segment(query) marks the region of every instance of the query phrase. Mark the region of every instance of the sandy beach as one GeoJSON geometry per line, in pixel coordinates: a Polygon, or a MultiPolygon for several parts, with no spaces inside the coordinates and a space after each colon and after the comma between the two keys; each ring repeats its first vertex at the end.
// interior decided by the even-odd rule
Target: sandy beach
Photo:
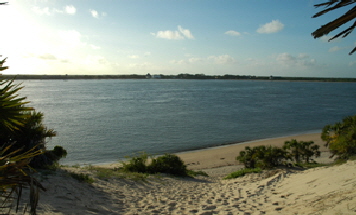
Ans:
{"type": "MultiPolygon", "coordinates": [[[[235,162],[235,158],[246,145],[283,145],[284,141],[294,139],[307,141],[312,140],[317,144],[323,145],[319,134],[306,134],[298,136],[278,138],[256,141],[240,144],[224,146],[211,149],[179,154],[190,169],[203,170],[208,173],[209,177],[199,176],[195,178],[177,178],[165,176],[150,176],[146,181],[138,181],[117,178],[103,179],[95,178],[94,183],[90,184],[79,182],[68,175],[68,171],[81,172],[91,174],[88,170],[70,167],[66,167],[53,173],[42,175],[41,183],[47,188],[47,192],[41,192],[38,209],[38,214],[54,215],[67,214],[193,214],[205,215],[212,214],[317,214],[356,214],[356,161],[350,161],[343,165],[327,167],[321,167],[307,170],[287,169],[281,169],[259,173],[249,174],[239,179],[221,180],[229,173],[237,170],[243,167],[235,162]]],[[[331,162],[326,149],[322,147],[322,156],[317,161],[323,163],[331,162]]],[[[107,165],[108,168],[112,168],[117,164],[107,165]]],[[[28,195],[25,191],[24,196],[28,195]]]]}

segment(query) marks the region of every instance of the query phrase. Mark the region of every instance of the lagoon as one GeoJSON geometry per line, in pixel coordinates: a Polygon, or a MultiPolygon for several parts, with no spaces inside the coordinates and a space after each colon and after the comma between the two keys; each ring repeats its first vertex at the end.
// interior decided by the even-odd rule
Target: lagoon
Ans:
{"type": "Polygon", "coordinates": [[[312,132],[320,132],[323,126],[341,121],[343,117],[356,114],[356,83],[291,82],[234,80],[175,80],[145,79],[141,80],[125,79],[109,79],[103,80],[94,79],[90,80],[22,80],[24,88],[20,92],[20,96],[26,96],[36,110],[44,113],[44,122],[47,127],[55,129],[58,135],[48,142],[48,148],[52,148],[56,145],[62,145],[68,152],[68,156],[60,162],[66,165],[111,163],[137,152],[143,151],[153,154],[171,153],[194,150],[226,144],[312,132]]]}

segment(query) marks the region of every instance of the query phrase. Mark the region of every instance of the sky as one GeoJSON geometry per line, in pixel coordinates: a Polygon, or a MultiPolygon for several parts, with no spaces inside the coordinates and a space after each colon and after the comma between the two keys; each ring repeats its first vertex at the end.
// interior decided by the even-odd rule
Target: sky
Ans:
{"type": "MultiPolygon", "coordinates": [[[[215,75],[246,75],[269,76],[306,77],[356,77],[356,54],[349,56],[348,54],[356,44],[355,35],[351,33],[348,37],[327,42],[337,31],[316,40],[310,35],[316,29],[343,14],[346,10],[342,9],[318,18],[310,18],[320,10],[312,5],[326,1],[308,0],[152,0],[7,0],[9,4],[0,6],[1,29],[0,34],[0,56],[8,58],[5,66],[11,67],[3,74],[28,74],[67,75],[84,74],[88,75],[153,74],[176,75],[181,73],[215,75]]],[[[349,27],[350,23],[341,28],[349,27]]]]}

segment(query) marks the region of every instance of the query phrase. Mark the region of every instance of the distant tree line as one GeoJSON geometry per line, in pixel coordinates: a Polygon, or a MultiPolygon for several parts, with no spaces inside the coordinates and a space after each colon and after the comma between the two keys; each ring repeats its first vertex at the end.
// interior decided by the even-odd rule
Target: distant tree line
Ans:
{"type": "Polygon", "coordinates": [[[131,74],[123,75],[7,75],[3,75],[4,78],[11,79],[15,78],[18,79],[37,79],[41,80],[54,79],[66,80],[71,79],[201,79],[205,80],[210,79],[233,80],[258,80],[295,81],[325,82],[356,82],[356,78],[333,78],[311,77],[293,77],[271,76],[265,76],[243,75],[233,75],[229,74],[221,75],[216,75],[194,74],[183,73],[176,75],[165,75],[161,74],[152,76],[148,74],[146,75],[131,74]]]}

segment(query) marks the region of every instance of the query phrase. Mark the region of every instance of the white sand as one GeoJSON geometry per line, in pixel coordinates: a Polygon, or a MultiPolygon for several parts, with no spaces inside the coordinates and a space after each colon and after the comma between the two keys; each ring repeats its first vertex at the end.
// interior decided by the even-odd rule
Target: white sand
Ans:
{"type": "MultiPolygon", "coordinates": [[[[185,161],[191,162],[190,167],[204,166],[205,171],[211,176],[207,178],[200,176],[194,179],[186,179],[166,177],[150,177],[146,182],[123,179],[112,179],[104,180],[98,179],[92,184],[81,183],[70,177],[62,170],[47,177],[42,183],[49,191],[42,193],[39,201],[38,214],[52,215],[57,214],[182,214],[291,214],[356,214],[356,161],[350,161],[346,164],[338,166],[317,168],[303,171],[282,169],[256,174],[251,174],[239,179],[224,180],[220,179],[227,174],[242,167],[229,164],[238,153],[234,148],[229,156],[218,150],[227,150],[230,146],[212,150],[207,150],[181,155],[185,161]],[[220,164],[215,164],[222,167],[216,168],[210,161],[215,159],[220,164]],[[210,151],[211,155],[210,160],[207,154],[210,151]],[[222,165],[226,161],[228,166],[222,165]]],[[[328,155],[324,153],[323,159],[327,160],[328,155]]],[[[85,171],[72,168],[68,168],[74,171],[85,171]]],[[[279,139],[271,142],[278,142],[283,139],[279,139]]],[[[259,142],[260,145],[269,142],[259,142]]]]}

